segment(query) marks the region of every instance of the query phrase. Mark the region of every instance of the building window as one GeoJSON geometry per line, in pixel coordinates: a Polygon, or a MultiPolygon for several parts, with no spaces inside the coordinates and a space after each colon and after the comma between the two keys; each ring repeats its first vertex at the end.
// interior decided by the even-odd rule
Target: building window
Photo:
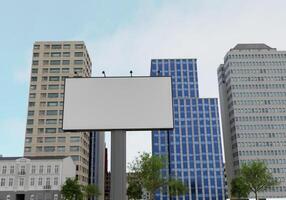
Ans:
{"type": "Polygon", "coordinates": [[[38,69],[32,69],[32,73],[35,74],[39,73],[38,72],[38,69]]]}
{"type": "Polygon", "coordinates": [[[51,55],[51,57],[61,57],[61,52],[52,52],[51,55]]]}
{"type": "Polygon", "coordinates": [[[62,68],[62,73],[69,73],[69,68],[62,68]]]}
{"type": "Polygon", "coordinates": [[[38,81],[37,80],[37,77],[31,77],[31,81],[34,82],[38,81]]]}
{"type": "Polygon", "coordinates": [[[32,142],[32,138],[30,137],[26,137],[25,142],[27,143],[31,143],[32,142]]]}
{"type": "Polygon", "coordinates": [[[74,64],[77,65],[85,64],[84,63],[84,61],[82,60],[74,60],[74,64]]]}
{"type": "Polygon", "coordinates": [[[57,124],[57,119],[47,119],[46,122],[46,124],[57,124]]]}
{"type": "Polygon", "coordinates": [[[39,125],[43,125],[45,121],[44,119],[39,119],[38,122],[39,125]]]}
{"type": "Polygon", "coordinates": [[[58,106],[58,102],[48,102],[47,106],[48,104],[48,107],[58,106]]]}
{"type": "Polygon", "coordinates": [[[26,131],[27,134],[32,134],[33,132],[33,128],[27,128],[26,131]]]}
{"type": "Polygon", "coordinates": [[[52,49],[62,49],[62,45],[58,44],[54,44],[53,46],[52,44],[52,49]]]}
{"type": "Polygon", "coordinates": [[[2,174],[6,174],[7,170],[7,166],[3,166],[2,169],[2,174]]]}
{"type": "Polygon", "coordinates": [[[60,77],[58,76],[50,76],[49,79],[49,81],[59,81],[60,79],[60,77]]]}
{"type": "Polygon", "coordinates": [[[73,152],[79,152],[80,149],[79,146],[70,146],[70,151],[73,152]]]}
{"type": "Polygon", "coordinates": [[[58,115],[58,110],[47,110],[47,115],[58,115]]]}
{"type": "Polygon", "coordinates": [[[31,178],[30,181],[30,186],[34,186],[35,182],[35,178],[31,178]]]}
{"type": "Polygon", "coordinates": [[[58,200],[58,194],[54,194],[54,200],[58,200]]]}
{"type": "Polygon", "coordinates": [[[28,116],[34,116],[34,111],[28,111],[28,116]]]}
{"type": "Polygon", "coordinates": [[[63,47],[65,49],[70,49],[71,45],[69,44],[64,44],[63,47]]]}
{"type": "Polygon", "coordinates": [[[58,174],[59,172],[59,165],[55,165],[55,174],[58,174]]]}
{"type": "Polygon", "coordinates": [[[13,178],[9,178],[8,186],[11,187],[13,186],[13,178]]]}
{"type": "Polygon", "coordinates": [[[46,186],[50,186],[50,178],[46,178],[46,186]]]}
{"type": "Polygon", "coordinates": [[[22,175],[25,175],[25,166],[22,165],[20,168],[20,173],[18,174],[22,175]]]}
{"type": "Polygon", "coordinates": [[[45,44],[47,45],[44,45],[45,50],[46,49],[50,49],[50,45],[49,44],[45,44]]]}
{"type": "Polygon", "coordinates": [[[55,151],[55,147],[51,146],[45,146],[44,148],[44,152],[54,152],[55,151]]]}
{"type": "Polygon", "coordinates": [[[65,146],[58,146],[57,149],[58,152],[65,152],[65,146]]]}
{"type": "Polygon", "coordinates": [[[58,178],[56,176],[54,179],[54,185],[57,186],[58,184],[58,178]]]}
{"type": "Polygon", "coordinates": [[[34,49],[38,50],[39,48],[40,50],[40,45],[34,45],[34,49]]]}
{"type": "Polygon", "coordinates": [[[84,45],[82,44],[75,44],[75,49],[83,49],[84,45]]]}
{"type": "Polygon", "coordinates": [[[82,52],[75,52],[74,55],[76,57],[83,57],[84,53],[82,52]]]}
{"type": "Polygon", "coordinates": [[[41,186],[42,186],[42,177],[39,177],[38,181],[38,185],[41,186]]]}
{"type": "Polygon", "coordinates": [[[66,142],[66,138],[64,137],[58,137],[58,142],[66,142]]]}
{"type": "Polygon", "coordinates": [[[37,60],[33,60],[32,63],[32,65],[36,65],[35,66],[39,64],[39,61],[37,60]]]}
{"type": "Polygon", "coordinates": [[[51,68],[50,71],[50,73],[60,73],[60,68],[51,68]]]}
{"type": "Polygon", "coordinates": [[[39,168],[39,173],[42,174],[43,174],[43,169],[44,169],[43,165],[40,165],[39,168]]]}
{"type": "Polygon", "coordinates": [[[34,194],[31,194],[30,196],[30,200],[34,200],[34,194]]]}
{"type": "Polygon", "coordinates": [[[49,53],[47,52],[45,52],[44,55],[44,57],[49,57],[49,53]]]}
{"type": "Polygon", "coordinates": [[[46,128],[46,133],[56,133],[56,128],[46,128]]]}
{"type": "Polygon", "coordinates": [[[50,174],[51,172],[51,166],[49,164],[47,167],[47,173],[50,174]]]}
{"type": "Polygon", "coordinates": [[[50,63],[50,65],[60,65],[61,63],[61,61],[59,60],[51,60],[50,63]]]}
{"type": "Polygon", "coordinates": [[[44,133],[44,128],[38,128],[38,134],[40,134],[44,133]]]}
{"type": "Polygon", "coordinates": [[[80,142],[80,137],[76,136],[72,136],[71,138],[70,136],[70,142],[73,143],[80,142]]]}
{"type": "Polygon", "coordinates": [[[34,107],[35,106],[35,102],[29,102],[29,107],[34,107]]]}
{"type": "Polygon", "coordinates": [[[10,166],[10,174],[14,174],[14,166],[10,166]]]}
{"type": "Polygon", "coordinates": [[[47,89],[47,85],[41,85],[41,90],[46,90],[47,89]]]}
{"type": "Polygon", "coordinates": [[[5,178],[1,178],[1,181],[0,186],[5,186],[5,178]]]}
{"type": "Polygon", "coordinates": [[[41,146],[37,146],[36,148],[36,152],[42,152],[43,150],[41,146]]]}
{"type": "Polygon", "coordinates": [[[48,98],[58,98],[59,96],[59,94],[57,93],[48,93],[48,98]]]}
{"type": "Polygon", "coordinates": [[[63,52],[63,57],[70,57],[70,52],[63,52]]]}
{"type": "Polygon", "coordinates": [[[36,94],[34,93],[30,93],[29,98],[36,98],[36,94]]]}
{"type": "Polygon", "coordinates": [[[31,169],[31,174],[35,174],[36,172],[36,166],[34,164],[31,169]]]}
{"type": "Polygon", "coordinates": [[[34,122],[34,120],[32,119],[28,119],[27,122],[28,125],[32,125],[34,122]]]}
{"type": "Polygon", "coordinates": [[[49,65],[49,60],[43,60],[43,65],[49,65]]]}
{"type": "Polygon", "coordinates": [[[56,142],[56,137],[46,137],[45,140],[46,143],[49,143],[56,142]]]}
{"type": "Polygon", "coordinates": [[[69,65],[70,63],[70,61],[68,60],[63,60],[62,64],[65,65],[69,65]]]}
{"type": "Polygon", "coordinates": [[[31,147],[25,147],[24,151],[25,149],[25,152],[31,152],[31,147]]]}
{"type": "Polygon", "coordinates": [[[37,137],[37,143],[43,143],[43,137],[37,137]]]}
{"type": "Polygon", "coordinates": [[[19,185],[20,186],[24,186],[24,178],[20,178],[19,185]]]}
{"type": "Polygon", "coordinates": [[[30,90],[36,90],[36,85],[31,85],[30,88],[30,90]]]}

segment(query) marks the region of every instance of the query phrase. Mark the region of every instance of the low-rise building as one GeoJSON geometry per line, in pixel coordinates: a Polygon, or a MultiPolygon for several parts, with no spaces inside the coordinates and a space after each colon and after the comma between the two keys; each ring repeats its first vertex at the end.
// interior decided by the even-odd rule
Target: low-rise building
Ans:
{"type": "Polygon", "coordinates": [[[76,167],[71,157],[51,156],[53,157],[0,157],[0,200],[57,200],[61,199],[60,194],[61,187],[64,183],[67,178],[75,178],[76,174],[76,167]]]}

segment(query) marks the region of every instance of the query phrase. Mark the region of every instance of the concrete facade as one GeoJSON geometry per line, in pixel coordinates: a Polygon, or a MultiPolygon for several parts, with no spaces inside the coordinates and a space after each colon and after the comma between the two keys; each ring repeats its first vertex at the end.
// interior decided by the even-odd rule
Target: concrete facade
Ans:
{"type": "Polygon", "coordinates": [[[274,176],[281,184],[276,187],[268,188],[266,192],[260,194],[260,197],[277,198],[286,196],[286,184],[285,180],[286,168],[286,91],[286,51],[279,51],[264,44],[238,44],[226,54],[223,64],[218,67],[218,77],[220,98],[220,102],[223,130],[224,143],[228,189],[230,190],[230,183],[237,173],[239,168],[243,164],[258,160],[265,162],[274,176]]]}
{"type": "Polygon", "coordinates": [[[77,177],[80,183],[88,184],[89,152],[89,132],[62,132],[63,101],[64,95],[64,81],[66,77],[90,77],[92,64],[85,44],[81,41],[45,41],[41,42],[35,42],[33,49],[33,54],[29,96],[29,100],[26,130],[24,156],[71,156],[76,164],[77,177]]]}
{"type": "Polygon", "coordinates": [[[17,200],[15,199],[24,200],[57,200],[61,198],[60,193],[61,187],[64,183],[67,178],[75,178],[76,174],[75,165],[71,157],[26,157],[2,157],[0,160],[0,200],[17,200]],[[18,197],[22,195],[22,198],[18,197]]]}

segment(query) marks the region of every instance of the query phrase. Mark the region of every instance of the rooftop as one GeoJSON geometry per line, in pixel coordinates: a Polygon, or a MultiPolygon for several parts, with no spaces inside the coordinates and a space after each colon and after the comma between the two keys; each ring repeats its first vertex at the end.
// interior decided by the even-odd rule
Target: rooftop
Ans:
{"type": "Polygon", "coordinates": [[[0,157],[0,161],[3,160],[16,160],[22,158],[26,158],[32,160],[43,160],[58,159],[63,159],[67,157],[68,156],[38,156],[36,157],[0,157]]]}
{"type": "Polygon", "coordinates": [[[273,50],[276,48],[272,48],[267,45],[263,43],[246,43],[244,44],[238,44],[232,49],[230,50],[269,50],[273,49],[273,50]]]}

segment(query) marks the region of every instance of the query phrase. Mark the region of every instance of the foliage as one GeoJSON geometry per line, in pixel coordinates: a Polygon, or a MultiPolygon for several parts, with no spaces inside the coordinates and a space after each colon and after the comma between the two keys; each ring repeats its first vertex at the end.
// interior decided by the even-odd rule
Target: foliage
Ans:
{"type": "Polygon", "coordinates": [[[74,200],[72,199],[82,200],[83,198],[83,194],[81,186],[76,179],[74,179],[68,178],[65,182],[63,186],[62,187],[61,192],[63,195],[64,200],[74,200]]]}
{"type": "Polygon", "coordinates": [[[129,182],[129,183],[127,191],[127,196],[130,198],[128,199],[138,200],[136,199],[141,199],[143,194],[142,188],[139,182],[132,180],[127,182],[129,182]]]}
{"type": "Polygon", "coordinates": [[[97,186],[93,184],[88,184],[90,185],[82,186],[84,194],[87,198],[96,197],[100,196],[101,194],[97,186]]]}
{"type": "Polygon", "coordinates": [[[240,195],[244,195],[247,193],[248,196],[250,192],[253,192],[255,196],[256,199],[258,199],[258,192],[264,191],[267,187],[269,187],[277,185],[278,183],[273,177],[271,173],[269,172],[265,163],[259,161],[255,161],[249,164],[244,164],[240,169],[239,175],[237,180],[235,180],[233,184],[238,187],[232,188],[232,193],[236,194],[239,193],[240,195]]]}
{"type": "Polygon", "coordinates": [[[231,194],[233,197],[242,198],[247,198],[250,192],[250,190],[248,186],[244,181],[241,176],[238,177],[234,178],[231,183],[231,194]]]}
{"type": "Polygon", "coordinates": [[[152,156],[147,153],[143,153],[133,161],[130,165],[130,169],[133,174],[133,178],[129,178],[129,187],[130,187],[129,191],[134,191],[134,196],[131,196],[135,199],[139,197],[142,193],[143,187],[150,195],[150,200],[154,199],[155,192],[160,188],[165,186],[169,187],[170,195],[180,195],[185,193],[186,189],[182,182],[173,179],[169,179],[162,176],[161,171],[165,166],[165,159],[161,157],[157,156],[152,156]]]}

